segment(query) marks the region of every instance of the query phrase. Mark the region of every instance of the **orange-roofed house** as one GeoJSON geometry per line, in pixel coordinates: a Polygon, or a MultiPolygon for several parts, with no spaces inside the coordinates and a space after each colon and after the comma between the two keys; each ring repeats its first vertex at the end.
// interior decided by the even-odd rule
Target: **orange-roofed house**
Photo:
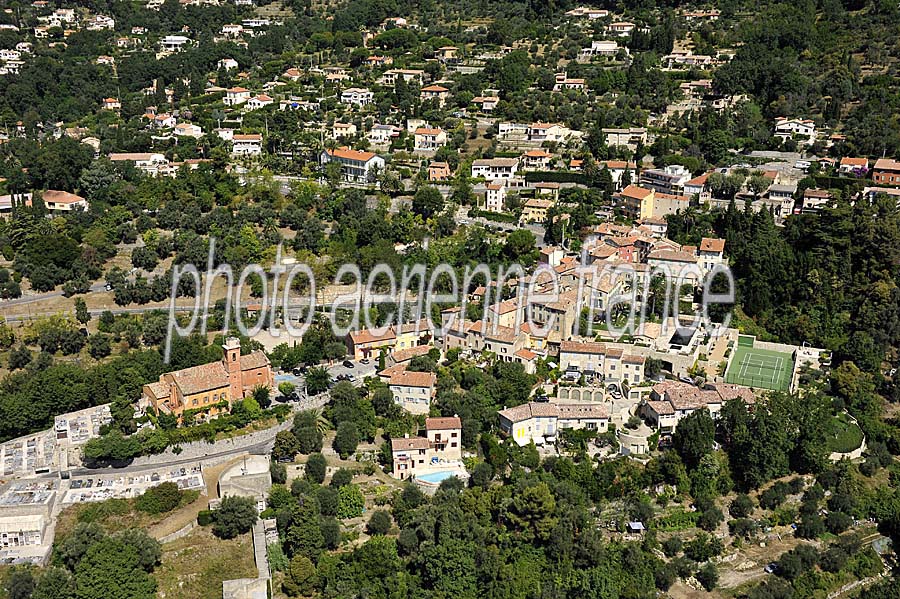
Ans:
{"type": "Polygon", "coordinates": [[[543,150],[537,149],[539,150],[531,150],[526,152],[522,155],[521,162],[525,170],[548,170],[552,156],[553,155],[543,150]]]}
{"type": "Polygon", "coordinates": [[[725,240],[717,238],[703,238],[697,252],[698,258],[698,264],[705,273],[709,273],[718,265],[727,266],[727,261],[724,256],[725,240]]]}
{"type": "Polygon", "coordinates": [[[443,107],[450,94],[449,89],[439,85],[430,85],[421,89],[420,94],[420,99],[423,101],[436,100],[439,106],[443,107]]]}
{"type": "Polygon", "coordinates": [[[234,134],[232,137],[232,154],[238,156],[259,156],[262,152],[262,134],[234,134]]]}
{"type": "Polygon", "coordinates": [[[375,180],[376,172],[383,172],[385,165],[384,159],[371,152],[352,150],[346,147],[322,151],[320,158],[323,165],[333,162],[338,162],[341,166],[342,179],[349,182],[370,183],[375,180]]]}
{"type": "Polygon", "coordinates": [[[710,196],[709,190],[707,184],[708,178],[711,173],[704,173],[704,174],[686,181],[683,186],[683,195],[691,198],[695,196],[699,196],[699,200],[702,202],[707,200],[710,196]]]}
{"type": "Polygon", "coordinates": [[[396,404],[413,414],[428,414],[430,410],[430,404],[435,394],[436,374],[428,372],[416,372],[404,371],[393,375],[389,382],[389,387],[396,404]]]}
{"type": "Polygon", "coordinates": [[[634,185],[629,185],[620,192],[620,200],[623,211],[626,216],[636,220],[651,217],[653,216],[653,203],[655,194],[654,190],[641,187],[634,185]]]}
{"type": "Polygon", "coordinates": [[[418,127],[414,133],[414,147],[415,151],[433,152],[447,144],[447,137],[446,132],[440,128],[418,127]]]}
{"type": "Polygon", "coordinates": [[[452,178],[452,172],[448,163],[446,162],[435,161],[430,163],[428,169],[428,175],[429,181],[438,182],[446,181],[452,178]]]}
{"type": "Polygon", "coordinates": [[[141,404],[145,409],[151,409],[158,415],[163,413],[175,415],[181,422],[200,418],[205,420],[229,411],[234,403],[253,393],[253,389],[259,386],[274,388],[274,377],[270,362],[264,351],[257,351],[242,356],[239,338],[230,337],[223,344],[224,354],[222,360],[160,375],[159,382],[143,385],[141,404]]]}
{"type": "Polygon", "coordinates": [[[868,172],[869,162],[867,158],[861,157],[842,157],[838,167],[838,172],[842,174],[861,176],[864,175],[868,172]]]}
{"type": "Polygon", "coordinates": [[[234,106],[242,104],[248,101],[251,97],[251,93],[248,89],[241,87],[233,87],[226,90],[226,94],[223,101],[226,106],[234,106]]]}
{"type": "Polygon", "coordinates": [[[247,110],[256,110],[272,104],[274,103],[274,99],[266,94],[259,94],[261,95],[254,96],[248,99],[246,103],[247,110]]]}
{"type": "Polygon", "coordinates": [[[392,350],[396,343],[397,336],[393,327],[389,327],[388,329],[377,334],[368,329],[364,329],[360,331],[352,331],[347,336],[348,353],[357,360],[372,357],[377,355],[381,349],[392,350]]]}
{"type": "Polygon", "coordinates": [[[69,212],[77,210],[87,210],[88,204],[87,200],[80,196],[65,191],[51,190],[43,191],[42,199],[47,209],[51,211],[62,212],[69,212]]]}

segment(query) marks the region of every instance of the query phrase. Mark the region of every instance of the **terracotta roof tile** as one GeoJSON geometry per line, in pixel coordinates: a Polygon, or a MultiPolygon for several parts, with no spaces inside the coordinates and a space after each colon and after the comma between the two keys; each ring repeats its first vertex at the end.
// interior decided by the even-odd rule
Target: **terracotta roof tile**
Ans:
{"type": "Polygon", "coordinates": [[[425,423],[426,430],[448,430],[461,429],[461,418],[453,416],[455,417],[440,417],[426,418],[425,423]]]}

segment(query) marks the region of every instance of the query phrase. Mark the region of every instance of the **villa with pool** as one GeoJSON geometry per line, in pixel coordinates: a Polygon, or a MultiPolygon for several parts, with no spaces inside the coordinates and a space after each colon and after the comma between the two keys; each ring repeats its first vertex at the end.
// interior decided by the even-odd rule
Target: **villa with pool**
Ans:
{"type": "Polygon", "coordinates": [[[459,416],[448,417],[426,418],[425,436],[396,438],[391,440],[393,461],[393,476],[401,480],[414,478],[420,485],[427,488],[439,486],[441,481],[452,476],[468,478],[462,459],[461,422],[459,416]]]}

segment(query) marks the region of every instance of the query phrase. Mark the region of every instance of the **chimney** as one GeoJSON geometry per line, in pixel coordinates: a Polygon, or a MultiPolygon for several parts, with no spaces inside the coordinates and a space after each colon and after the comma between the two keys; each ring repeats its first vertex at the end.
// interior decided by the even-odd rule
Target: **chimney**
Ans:
{"type": "Polygon", "coordinates": [[[409,434],[407,433],[405,433],[404,436],[405,439],[409,439],[409,434]]]}

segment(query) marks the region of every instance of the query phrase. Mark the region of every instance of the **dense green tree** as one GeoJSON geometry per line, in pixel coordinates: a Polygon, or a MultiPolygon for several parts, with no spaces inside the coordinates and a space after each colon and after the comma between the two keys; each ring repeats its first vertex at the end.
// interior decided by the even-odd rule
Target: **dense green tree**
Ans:
{"type": "Polygon", "coordinates": [[[305,465],[305,476],[309,481],[320,484],[324,481],[326,470],[326,462],[324,456],[320,453],[314,453],[309,456],[305,465]]]}
{"type": "Polygon", "coordinates": [[[225,539],[230,539],[250,531],[258,516],[255,503],[251,498],[232,496],[226,496],[221,501],[219,509],[215,513],[213,531],[216,536],[225,539]]]}
{"type": "Polygon", "coordinates": [[[678,452],[685,464],[690,469],[696,467],[703,456],[711,452],[713,447],[715,427],[708,410],[700,409],[693,412],[679,421],[672,439],[674,449],[678,452]]]}

